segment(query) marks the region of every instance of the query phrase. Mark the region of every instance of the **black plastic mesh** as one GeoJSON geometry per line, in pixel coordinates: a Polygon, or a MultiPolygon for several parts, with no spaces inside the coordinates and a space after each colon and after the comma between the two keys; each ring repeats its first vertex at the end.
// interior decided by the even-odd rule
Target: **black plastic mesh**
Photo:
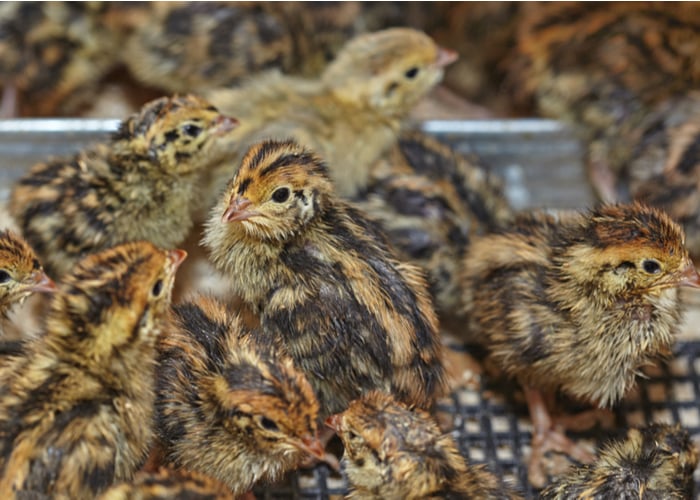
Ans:
{"type": "MultiPolygon", "coordinates": [[[[525,404],[516,397],[518,392],[515,386],[483,377],[479,389],[460,389],[441,401],[437,411],[452,414],[455,435],[463,455],[472,463],[484,463],[508,483],[517,487],[528,498],[536,498],[537,491],[530,487],[527,481],[526,458],[529,454],[530,424],[525,404]]],[[[573,434],[578,438],[591,441],[599,445],[614,435],[622,434],[627,427],[644,425],[652,422],[681,423],[696,440],[700,434],[700,341],[677,343],[674,357],[668,363],[655,366],[645,371],[647,378],[639,380],[637,388],[615,409],[615,431],[605,431],[598,427],[585,433],[573,434]]],[[[255,491],[258,499],[317,499],[338,498],[346,492],[344,479],[334,474],[325,466],[319,466],[312,470],[293,473],[284,484],[255,491]]],[[[696,492],[700,492],[700,475],[696,470],[695,483],[696,492]]]]}

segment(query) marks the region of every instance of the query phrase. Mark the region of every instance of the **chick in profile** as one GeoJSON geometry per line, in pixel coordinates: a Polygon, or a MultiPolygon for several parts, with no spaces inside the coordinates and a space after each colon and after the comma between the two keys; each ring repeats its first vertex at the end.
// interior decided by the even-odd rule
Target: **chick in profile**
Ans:
{"type": "Polygon", "coordinates": [[[463,262],[464,308],[467,319],[466,339],[486,347],[496,365],[520,382],[524,389],[534,427],[529,479],[536,485],[543,485],[545,480],[540,465],[545,450],[561,451],[584,463],[594,458],[553,427],[543,396],[560,391],[569,396],[600,407],[609,407],[618,402],[633,385],[641,367],[669,353],[682,314],[678,288],[682,286],[700,287],[700,279],[684,245],[685,238],[681,227],[659,210],[635,203],[628,205],[606,205],[586,213],[554,215],[543,213],[523,214],[509,229],[473,240],[463,262]]]}
{"type": "Polygon", "coordinates": [[[63,276],[77,260],[86,255],[126,241],[146,240],[165,248],[172,248],[184,240],[192,226],[193,215],[200,207],[199,183],[208,170],[224,157],[230,134],[236,123],[233,119],[221,114],[208,102],[195,96],[159,98],[145,105],[140,112],[125,120],[109,142],[91,147],[70,158],[53,160],[36,165],[13,186],[9,207],[24,236],[40,257],[50,275],[57,277],[63,276]]]}
{"type": "Polygon", "coordinates": [[[222,483],[202,474],[180,469],[175,470],[162,468],[153,473],[140,472],[136,474],[132,480],[112,487],[100,496],[98,500],[233,500],[237,497],[222,483]]]}
{"type": "Polygon", "coordinates": [[[23,352],[10,360],[0,390],[0,491],[32,493],[73,498],[92,498],[116,481],[129,479],[145,459],[152,440],[156,341],[168,306],[175,273],[186,254],[181,250],[162,251],[146,241],[121,245],[89,256],[76,264],[52,299],[43,334],[27,342],[23,352]]]}
{"type": "Polygon", "coordinates": [[[424,278],[415,266],[398,262],[378,227],[360,211],[336,195],[325,164],[310,151],[293,142],[264,141],[251,147],[212,213],[205,230],[203,241],[215,266],[230,279],[232,290],[260,316],[263,336],[289,354],[310,381],[319,399],[322,417],[344,410],[351,401],[370,390],[379,389],[392,393],[401,401],[420,407],[430,407],[443,387],[442,349],[437,334],[437,323],[424,278]]]}
{"type": "Polygon", "coordinates": [[[374,391],[351,403],[348,409],[327,419],[327,424],[337,432],[343,442],[345,450],[343,460],[351,489],[349,499],[436,499],[441,498],[510,499],[521,498],[516,494],[505,490],[494,475],[481,466],[470,466],[460,454],[457,445],[450,434],[445,434],[426,411],[413,410],[398,402],[390,395],[374,391]]]}
{"type": "Polygon", "coordinates": [[[687,499],[693,496],[693,473],[698,463],[698,452],[687,431],[678,425],[654,424],[645,428],[629,430],[625,438],[611,442],[602,449],[595,463],[575,468],[542,491],[539,498],[543,500],[600,499],[687,499]]]}
{"type": "Polygon", "coordinates": [[[395,144],[402,122],[417,102],[441,80],[445,67],[456,59],[456,53],[438,47],[425,33],[407,28],[394,28],[357,36],[346,44],[318,79],[302,79],[275,73],[264,73],[239,88],[214,90],[205,94],[220,109],[239,118],[242,124],[234,133],[240,159],[250,146],[263,139],[285,140],[290,138],[315,151],[328,161],[331,176],[340,195],[355,196],[367,186],[372,165],[395,144]]]}
{"type": "Polygon", "coordinates": [[[286,472],[298,466],[310,454],[323,459],[323,448],[317,437],[318,404],[312,388],[302,373],[295,368],[290,358],[277,354],[268,345],[255,343],[237,315],[228,313],[224,305],[206,297],[201,297],[173,307],[171,324],[159,345],[158,395],[156,405],[158,432],[164,449],[165,459],[177,467],[204,473],[224,483],[237,495],[245,493],[258,481],[276,481],[286,472]]]}
{"type": "Polygon", "coordinates": [[[20,236],[9,230],[0,231],[0,321],[4,320],[14,305],[22,302],[31,294],[35,292],[51,292],[55,290],[56,286],[43,270],[33,250],[20,236]]]}

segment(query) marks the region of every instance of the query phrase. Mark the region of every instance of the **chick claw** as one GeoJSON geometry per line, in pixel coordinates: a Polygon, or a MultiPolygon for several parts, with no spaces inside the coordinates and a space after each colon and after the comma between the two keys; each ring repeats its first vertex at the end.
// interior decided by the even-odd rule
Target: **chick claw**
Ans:
{"type": "Polygon", "coordinates": [[[533,487],[542,488],[547,484],[547,476],[544,470],[544,460],[547,450],[562,453],[581,463],[590,463],[595,459],[594,455],[567,437],[561,428],[555,426],[548,412],[541,393],[531,388],[525,387],[524,391],[533,424],[533,435],[531,445],[531,453],[528,468],[528,478],[533,487]]]}

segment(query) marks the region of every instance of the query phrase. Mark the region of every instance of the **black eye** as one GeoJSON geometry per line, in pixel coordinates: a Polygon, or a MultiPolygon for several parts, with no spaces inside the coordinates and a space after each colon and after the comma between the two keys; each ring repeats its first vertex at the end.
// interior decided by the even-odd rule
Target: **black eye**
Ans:
{"type": "Polygon", "coordinates": [[[4,270],[0,270],[0,283],[4,283],[8,282],[11,278],[10,274],[6,271],[4,270]]]}
{"type": "Polygon", "coordinates": [[[281,187],[283,188],[279,188],[273,192],[272,196],[272,200],[276,202],[277,203],[282,203],[286,201],[289,197],[290,193],[289,189],[285,187],[281,187]]]}
{"type": "Polygon", "coordinates": [[[154,285],[152,289],[152,294],[154,297],[158,297],[162,291],[163,287],[163,281],[159,279],[154,285]]]}
{"type": "Polygon", "coordinates": [[[644,271],[650,274],[656,274],[661,271],[661,267],[660,265],[656,260],[650,259],[642,261],[642,266],[644,270],[644,271]]]}
{"type": "Polygon", "coordinates": [[[279,429],[276,423],[272,420],[266,417],[262,417],[260,420],[260,425],[265,429],[271,431],[278,431],[279,429]]]}
{"type": "Polygon", "coordinates": [[[186,124],[183,128],[183,132],[188,135],[192,137],[196,137],[201,133],[202,129],[201,127],[191,124],[186,124]]]}
{"type": "Polygon", "coordinates": [[[412,67],[405,72],[405,77],[410,79],[415,78],[418,74],[419,72],[419,68],[417,67],[412,67]]]}

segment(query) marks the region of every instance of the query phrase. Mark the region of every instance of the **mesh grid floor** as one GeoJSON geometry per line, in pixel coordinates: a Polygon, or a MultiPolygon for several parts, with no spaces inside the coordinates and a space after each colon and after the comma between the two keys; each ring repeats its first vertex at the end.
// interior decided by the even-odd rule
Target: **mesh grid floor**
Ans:
{"type": "MultiPolygon", "coordinates": [[[[457,440],[462,454],[473,464],[484,463],[507,483],[514,486],[524,494],[525,498],[535,498],[538,492],[528,485],[526,461],[528,455],[531,429],[526,407],[515,385],[492,380],[483,375],[476,389],[464,388],[455,391],[438,405],[438,412],[451,414],[453,421],[453,434],[457,440]]],[[[700,438],[700,341],[680,342],[675,346],[673,358],[666,363],[653,366],[645,371],[647,378],[638,380],[637,386],[614,411],[614,429],[604,430],[599,426],[587,432],[571,434],[576,438],[598,446],[612,437],[622,435],[628,426],[643,426],[653,422],[680,423],[689,430],[696,444],[700,438]]],[[[322,499],[341,498],[346,492],[345,480],[331,472],[325,465],[313,469],[295,472],[282,484],[255,491],[258,499],[322,499]]],[[[700,498],[700,471],[695,471],[695,498],[700,498]]]]}

